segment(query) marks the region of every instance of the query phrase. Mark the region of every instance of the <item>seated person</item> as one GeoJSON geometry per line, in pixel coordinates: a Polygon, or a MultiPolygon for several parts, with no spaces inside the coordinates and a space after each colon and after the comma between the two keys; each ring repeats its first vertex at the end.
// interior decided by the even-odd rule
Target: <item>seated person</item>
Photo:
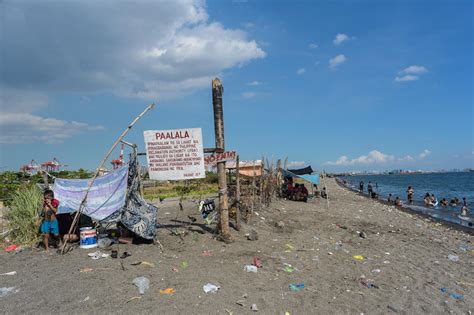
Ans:
{"type": "Polygon", "coordinates": [[[62,214],[59,222],[60,230],[60,234],[63,235],[63,242],[75,242],[79,241],[80,229],[86,227],[93,227],[94,225],[91,218],[84,214],[80,214],[78,222],[74,231],[69,235],[69,231],[76,213],[69,214],[62,214]]]}
{"type": "Polygon", "coordinates": [[[397,196],[394,202],[395,205],[397,206],[401,206],[402,204],[402,203],[399,197],[397,196]]]}
{"type": "Polygon", "coordinates": [[[298,187],[298,189],[295,195],[295,200],[298,201],[302,201],[306,202],[308,198],[308,191],[304,185],[305,184],[300,184],[298,187]]]}
{"type": "Polygon", "coordinates": [[[371,198],[376,199],[378,199],[378,194],[376,192],[372,191],[371,194],[371,198]]]}
{"type": "Polygon", "coordinates": [[[326,187],[323,187],[322,191],[321,192],[321,197],[327,199],[327,196],[326,187]]]}

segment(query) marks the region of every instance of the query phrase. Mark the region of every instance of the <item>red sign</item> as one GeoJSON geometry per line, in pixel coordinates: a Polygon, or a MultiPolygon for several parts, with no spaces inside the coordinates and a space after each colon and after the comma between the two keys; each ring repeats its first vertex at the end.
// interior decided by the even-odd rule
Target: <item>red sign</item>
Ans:
{"type": "Polygon", "coordinates": [[[214,165],[218,163],[219,162],[223,162],[228,161],[235,160],[236,156],[236,152],[234,151],[226,151],[226,152],[215,154],[209,156],[205,156],[204,159],[205,165],[214,165]]]}

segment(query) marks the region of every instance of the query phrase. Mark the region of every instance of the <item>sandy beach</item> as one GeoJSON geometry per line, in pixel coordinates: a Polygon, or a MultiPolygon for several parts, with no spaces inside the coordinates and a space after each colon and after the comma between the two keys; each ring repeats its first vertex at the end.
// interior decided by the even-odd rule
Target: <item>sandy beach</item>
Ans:
{"type": "Polygon", "coordinates": [[[443,313],[470,314],[474,309],[474,248],[471,235],[419,216],[411,214],[366,198],[339,186],[332,178],[327,183],[330,198],[329,208],[325,199],[314,199],[307,203],[279,200],[274,201],[269,207],[255,213],[250,223],[239,232],[232,230],[234,243],[225,244],[214,239],[200,217],[195,203],[187,201],[182,213],[174,200],[159,203],[159,221],[164,227],[158,233],[164,252],[154,245],[119,245],[119,255],[126,250],[133,255],[125,259],[104,258],[92,261],[86,254],[96,250],[75,249],[64,256],[53,253],[48,254],[34,249],[13,253],[0,252],[0,273],[16,271],[16,276],[0,276],[0,287],[16,287],[17,293],[0,298],[0,312],[5,313],[118,313],[203,314],[252,314],[251,305],[255,303],[260,314],[393,314],[439,314],[443,313]],[[146,276],[150,281],[150,288],[141,298],[132,282],[137,276],[146,276]],[[256,274],[244,271],[244,266],[252,263],[253,257],[261,258],[262,266],[256,274]],[[205,293],[202,286],[209,283],[221,286],[217,293],[205,293]],[[250,241],[245,236],[251,229],[258,232],[258,240],[250,241]],[[297,292],[290,290],[289,284],[301,284],[305,286],[297,292]],[[176,292],[170,295],[160,294],[160,289],[173,288],[176,292]],[[152,262],[153,266],[131,264],[141,261],[152,262]],[[459,261],[449,260],[448,255],[458,256],[459,261]],[[188,215],[198,219],[195,223],[189,222],[188,215]],[[178,236],[171,232],[174,228],[183,235],[178,236]]]}

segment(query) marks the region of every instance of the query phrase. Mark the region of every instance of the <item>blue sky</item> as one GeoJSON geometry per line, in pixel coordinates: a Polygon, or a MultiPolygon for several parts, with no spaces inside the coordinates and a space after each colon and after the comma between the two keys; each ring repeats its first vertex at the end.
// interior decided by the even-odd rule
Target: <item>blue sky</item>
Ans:
{"type": "Polygon", "coordinates": [[[202,127],[205,147],[214,145],[210,80],[216,76],[222,79],[224,91],[226,149],[237,149],[242,159],[256,159],[264,155],[270,159],[287,158],[294,167],[310,163],[314,168],[332,171],[358,170],[466,168],[474,166],[473,121],[473,4],[469,1],[195,1],[134,1],[124,2],[100,1],[40,1],[2,1],[3,18],[2,58],[0,62],[0,122],[0,170],[17,169],[32,158],[40,162],[56,157],[72,169],[83,167],[93,170],[110,145],[131,120],[150,102],[157,102],[157,107],[143,118],[126,138],[144,148],[143,130],[202,127]]]}

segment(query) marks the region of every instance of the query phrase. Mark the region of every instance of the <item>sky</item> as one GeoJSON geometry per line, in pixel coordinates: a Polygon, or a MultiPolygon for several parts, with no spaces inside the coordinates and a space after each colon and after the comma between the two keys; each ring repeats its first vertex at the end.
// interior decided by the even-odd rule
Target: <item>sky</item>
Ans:
{"type": "Polygon", "coordinates": [[[42,163],[55,157],[69,169],[95,169],[110,146],[136,115],[152,102],[157,107],[145,115],[127,135],[126,140],[135,143],[144,151],[143,131],[202,127],[204,147],[214,147],[211,79],[219,77],[224,87],[223,96],[226,150],[237,150],[241,160],[259,159],[263,156],[271,160],[288,158],[290,167],[312,165],[314,169],[330,171],[362,171],[402,169],[445,169],[474,167],[473,94],[473,2],[468,1],[327,1],[182,0],[158,1],[17,1],[5,0],[0,3],[0,171],[15,170],[32,159],[42,163]]]}

